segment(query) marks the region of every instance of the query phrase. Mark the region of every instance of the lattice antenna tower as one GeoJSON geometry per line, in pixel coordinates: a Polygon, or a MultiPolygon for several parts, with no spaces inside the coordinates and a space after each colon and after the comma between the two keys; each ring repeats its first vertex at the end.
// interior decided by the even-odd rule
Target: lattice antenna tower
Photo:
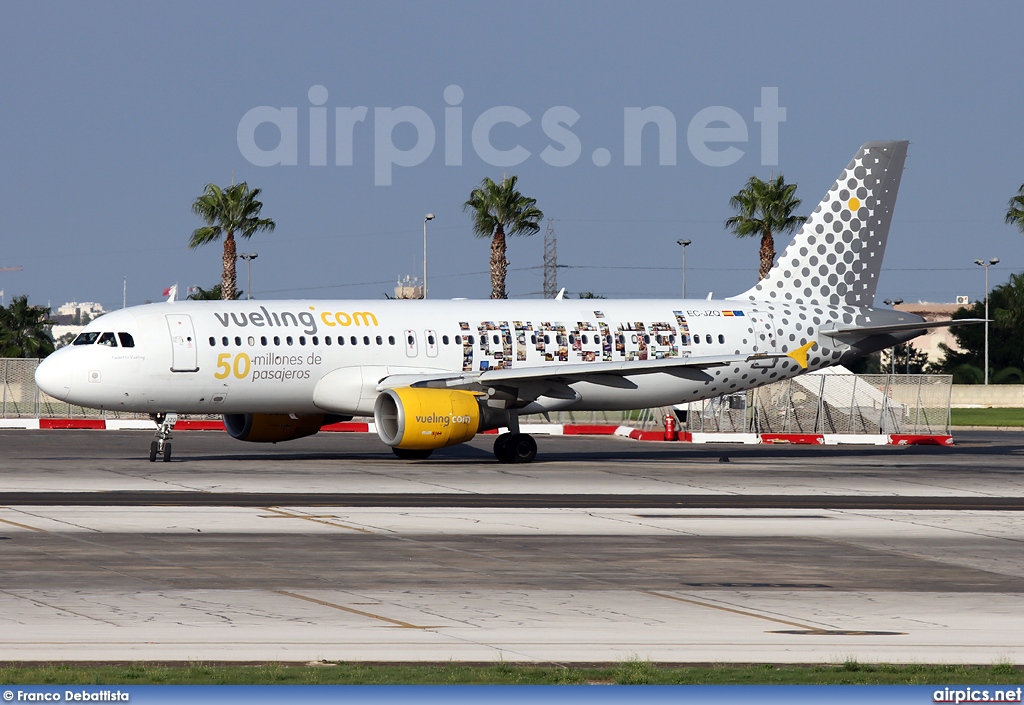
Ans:
{"type": "Polygon", "coordinates": [[[544,298],[552,299],[556,296],[558,291],[557,278],[557,251],[555,230],[553,220],[548,217],[544,240],[543,271],[544,272],[543,293],[544,298]]]}

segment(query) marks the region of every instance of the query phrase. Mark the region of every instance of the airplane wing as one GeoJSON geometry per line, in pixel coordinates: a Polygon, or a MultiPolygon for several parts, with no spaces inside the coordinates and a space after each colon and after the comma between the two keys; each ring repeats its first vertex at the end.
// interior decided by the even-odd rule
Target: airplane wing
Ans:
{"type": "Polygon", "coordinates": [[[506,368],[477,371],[428,374],[404,374],[387,377],[377,386],[377,391],[408,386],[415,387],[443,387],[459,389],[481,389],[493,385],[513,385],[534,382],[550,382],[565,383],[588,380],[603,384],[609,383],[609,378],[688,370],[700,370],[742,362],[776,359],[790,357],[803,367],[807,368],[807,351],[817,343],[811,342],[799,349],[786,353],[775,353],[710,356],[689,356],[658,359],[611,362],[572,363],[521,368],[506,368]]]}
{"type": "Polygon", "coordinates": [[[821,330],[819,334],[839,339],[859,339],[878,334],[917,331],[922,331],[933,328],[967,324],[984,323],[986,319],[957,319],[959,320],[929,321],[872,326],[846,326],[833,329],[821,330]]]}

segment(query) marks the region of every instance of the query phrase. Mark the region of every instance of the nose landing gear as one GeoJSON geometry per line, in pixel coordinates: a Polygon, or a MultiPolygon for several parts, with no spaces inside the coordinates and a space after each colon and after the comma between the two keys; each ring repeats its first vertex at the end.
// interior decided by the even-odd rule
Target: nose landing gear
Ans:
{"type": "Polygon", "coordinates": [[[155,434],[155,439],[151,442],[149,458],[149,462],[155,462],[158,456],[162,457],[163,462],[170,462],[172,450],[171,439],[172,437],[171,432],[178,419],[177,413],[156,413],[150,415],[151,419],[158,425],[155,434]]]}

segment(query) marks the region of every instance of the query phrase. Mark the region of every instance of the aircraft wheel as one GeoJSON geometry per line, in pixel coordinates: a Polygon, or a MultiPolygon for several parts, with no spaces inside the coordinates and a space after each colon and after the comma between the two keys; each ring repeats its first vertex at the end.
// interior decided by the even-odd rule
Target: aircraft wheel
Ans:
{"type": "Polygon", "coordinates": [[[531,462],[536,458],[538,450],[536,442],[531,435],[522,433],[514,435],[507,444],[508,448],[512,451],[515,463],[527,463],[531,462]]]}
{"type": "Polygon", "coordinates": [[[162,457],[163,462],[170,462],[171,458],[172,448],[170,441],[165,441],[164,445],[162,457]]]}
{"type": "Polygon", "coordinates": [[[432,449],[420,450],[422,449],[405,449],[394,447],[391,449],[397,458],[405,460],[421,460],[429,458],[433,451],[432,449]]]}
{"type": "Polygon", "coordinates": [[[155,462],[158,454],[158,442],[154,440],[151,442],[149,458],[149,462],[155,462]]]}
{"type": "Polygon", "coordinates": [[[536,457],[537,451],[536,441],[528,434],[509,434],[509,436],[499,448],[496,441],[495,455],[500,463],[531,463],[536,457]]]}
{"type": "Polygon", "coordinates": [[[496,458],[501,462],[512,462],[512,460],[501,460],[506,454],[506,450],[507,443],[512,434],[507,432],[497,436],[493,445],[493,451],[496,458]]]}

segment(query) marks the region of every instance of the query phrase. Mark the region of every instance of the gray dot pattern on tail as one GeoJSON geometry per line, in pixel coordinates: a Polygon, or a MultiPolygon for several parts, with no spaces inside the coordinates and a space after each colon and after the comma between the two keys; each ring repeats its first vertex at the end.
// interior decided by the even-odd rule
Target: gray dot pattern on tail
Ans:
{"type": "Polygon", "coordinates": [[[863,307],[872,306],[908,143],[903,142],[869,142],[862,147],[791,242],[766,278],[737,298],[755,301],[863,307]]]}

